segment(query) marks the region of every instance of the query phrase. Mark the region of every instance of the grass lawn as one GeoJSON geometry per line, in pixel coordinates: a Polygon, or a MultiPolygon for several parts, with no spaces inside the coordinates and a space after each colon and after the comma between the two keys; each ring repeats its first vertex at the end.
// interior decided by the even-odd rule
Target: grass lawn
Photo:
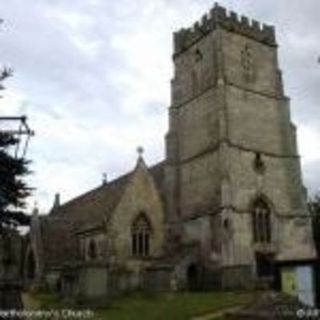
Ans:
{"type": "MultiPolygon", "coordinates": [[[[106,304],[106,307],[94,310],[95,314],[94,320],[142,320],[146,319],[157,320],[188,320],[194,317],[214,313],[226,309],[235,307],[249,302],[253,298],[253,293],[233,292],[207,292],[203,293],[189,292],[183,293],[171,293],[148,296],[144,294],[136,294],[113,300],[111,303],[106,304]]],[[[50,295],[41,294],[28,299],[33,301],[33,305],[38,305],[41,309],[58,307],[59,308],[64,307],[62,303],[58,301],[55,297],[50,295]]]]}

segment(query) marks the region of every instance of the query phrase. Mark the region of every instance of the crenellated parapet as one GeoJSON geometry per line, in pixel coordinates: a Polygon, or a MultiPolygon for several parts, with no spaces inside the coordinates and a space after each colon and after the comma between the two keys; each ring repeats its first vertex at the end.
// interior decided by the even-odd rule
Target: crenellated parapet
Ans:
{"type": "Polygon", "coordinates": [[[182,29],[174,33],[174,53],[177,54],[185,50],[206,35],[217,28],[218,26],[227,30],[238,33],[271,46],[276,46],[275,32],[274,27],[264,24],[260,24],[258,21],[252,20],[245,16],[238,16],[238,14],[232,11],[229,12],[224,8],[215,3],[215,6],[211,9],[209,13],[204,15],[201,20],[196,22],[191,28],[186,29],[182,29]]]}

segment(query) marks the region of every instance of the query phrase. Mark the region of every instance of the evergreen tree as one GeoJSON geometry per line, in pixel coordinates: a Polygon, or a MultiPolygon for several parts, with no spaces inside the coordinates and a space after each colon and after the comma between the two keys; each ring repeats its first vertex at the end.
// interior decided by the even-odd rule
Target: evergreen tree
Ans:
{"type": "MultiPolygon", "coordinates": [[[[18,158],[12,151],[15,147],[19,146],[20,133],[5,130],[1,125],[8,118],[0,118],[0,135],[0,272],[0,310],[11,310],[23,308],[21,293],[21,275],[19,271],[21,268],[21,259],[17,258],[21,253],[19,248],[14,245],[21,240],[16,229],[18,225],[28,225],[30,220],[28,216],[23,212],[26,197],[30,194],[31,190],[27,186],[24,180],[25,175],[29,173],[28,166],[29,162],[22,158],[18,158]]],[[[12,70],[4,67],[0,73],[0,90],[4,90],[3,81],[12,75],[12,70]]],[[[25,125],[25,118],[20,119],[25,125]]]]}
{"type": "MultiPolygon", "coordinates": [[[[29,217],[22,212],[23,207],[24,209],[26,197],[30,195],[31,189],[27,187],[27,186],[23,179],[29,172],[27,166],[30,163],[22,158],[16,158],[15,155],[10,152],[20,142],[14,134],[4,130],[0,126],[0,227],[1,233],[4,227],[15,227],[19,225],[27,225],[29,222],[29,217]]],[[[4,68],[0,74],[0,90],[4,90],[3,81],[12,75],[12,69],[4,68]]]]}
{"type": "Polygon", "coordinates": [[[16,138],[12,135],[1,131],[0,128],[0,228],[7,227],[14,227],[20,225],[25,225],[29,223],[29,218],[22,211],[25,205],[25,198],[30,195],[30,189],[23,180],[24,176],[30,172],[27,170],[28,161],[14,157],[9,151],[10,147],[14,147],[18,142],[16,138]]]}

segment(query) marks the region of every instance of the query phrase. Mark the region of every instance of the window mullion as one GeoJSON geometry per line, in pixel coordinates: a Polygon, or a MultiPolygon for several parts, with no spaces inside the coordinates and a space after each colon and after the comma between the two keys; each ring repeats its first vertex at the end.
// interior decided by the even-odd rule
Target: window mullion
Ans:
{"type": "Polygon", "coordinates": [[[146,240],[145,238],[146,250],[146,255],[149,255],[150,248],[149,247],[149,242],[150,236],[149,232],[145,234],[146,240]]]}
{"type": "Polygon", "coordinates": [[[252,222],[253,230],[253,238],[254,242],[257,242],[257,225],[256,227],[257,222],[256,211],[254,211],[252,217],[253,215],[253,224],[252,222]]]}
{"type": "Polygon", "coordinates": [[[132,252],[133,256],[136,256],[137,252],[137,234],[134,232],[132,236],[132,252]]]}
{"type": "Polygon", "coordinates": [[[266,243],[266,219],[265,210],[262,210],[261,215],[262,232],[262,243],[266,243]]]}
{"type": "Polygon", "coordinates": [[[141,233],[142,243],[142,256],[145,256],[145,233],[143,229],[141,233]]]}

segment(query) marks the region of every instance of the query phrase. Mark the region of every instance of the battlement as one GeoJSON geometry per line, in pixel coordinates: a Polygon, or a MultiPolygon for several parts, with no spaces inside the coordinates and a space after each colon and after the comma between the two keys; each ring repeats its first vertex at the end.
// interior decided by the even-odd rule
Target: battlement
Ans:
{"type": "Polygon", "coordinates": [[[238,14],[232,11],[228,12],[225,8],[218,5],[216,2],[214,6],[209,13],[204,15],[201,20],[196,22],[191,28],[186,29],[182,29],[174,33],[174,54],[178,54],[186,49],[203,37],[218,27],[246,36],[271,46],[276,46],[275,32],[274,27],[264,24],[261,25],[257,20],[251,20],[245,16],[238,16],[238,14]]]}

